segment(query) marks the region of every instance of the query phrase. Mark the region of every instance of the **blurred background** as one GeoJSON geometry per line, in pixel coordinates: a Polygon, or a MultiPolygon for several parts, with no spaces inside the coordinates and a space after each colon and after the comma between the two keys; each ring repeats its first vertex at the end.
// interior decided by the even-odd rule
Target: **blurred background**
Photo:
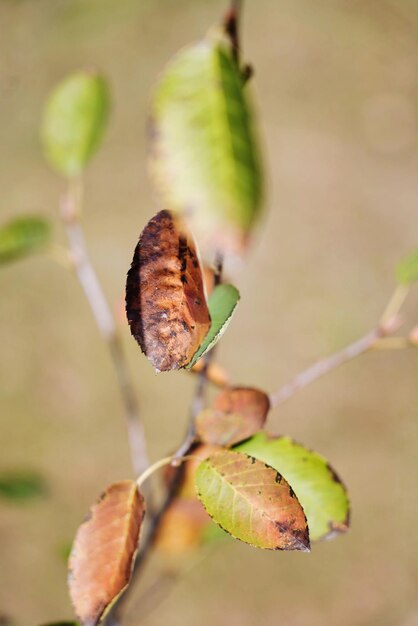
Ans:
{"type": "MultiPolygon", "coordinates": [[[[235,278],[243,299],[217,354],[234,382],[273,391],[316,359],[348,344],[374,327],[394,287],[394,266],[418,241],[418,5],[416,0],[249,0],[244,4],[243,56],[255,66],[254,88],[264,143],[270,185],[266,216],[244,268],[235,278]]],[[[352,502],[352,527],[348,535],[315,546],[311,554],[259,552],[241,543],[229,541],[183,577],[165,600],[141,622],[149,626],[258,626],[418,626],[417,557],[418,352],[410,349],[371,353],[317,381],[271,414],[269,429],[292,436],[328,457],[348,486],[352,502]]],[[[153,461],[175,448],[183,436],[195,380],[187,373],[156,375],[130,336],[119,309],[127,271],[140,230],[157,209],[146,173],[146,124],[151,86],[173,52],[199,38],[222,15],[227,3],[216,0],[0,0],[1,221],[22,213],[38,212],[53,220],[55,240],[65,243],[57,206],[65,184],[43,161],[38,135],[43,103],[52,86],[73,69],[92,66],[103,70],[111,83],[113,110],[103,146],[87,170],[84,224],[92,256],[109,299],[119,312],[124,340],[139,397],[153,461]]],[[[65,551],[87,509],[107,483],[131,476],[126,436],[114,373],[78,283],[65,269],[40,254],[0,271],[0,471],[23,469],[39,472],[45,483],[45,495],[27,502],[0,501],[0,615],[15,626],[31,626],[72,616],[66,585],[65,551]]],[[[414,291],[405,308],[408,328],[418,321],[418,290],[414,291]]],[[[135,607],[125,625],[136,625],[141,606],[135,607]]]]}

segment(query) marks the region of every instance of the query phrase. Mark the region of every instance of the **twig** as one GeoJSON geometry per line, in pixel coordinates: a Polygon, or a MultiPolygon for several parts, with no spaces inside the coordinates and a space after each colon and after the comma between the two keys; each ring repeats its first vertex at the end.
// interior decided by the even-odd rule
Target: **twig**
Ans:
{"type": "Polygon", "coordinates": [[[238,65],[240,61],[240,48],[239,29],[242,6],[242,0],[231,0],[230,7],[224,19],[224,29],[230,40],[231,44],[233,57],[238,65]]]}
{"type": "Polygon", "coordinates": [[[81,184],[69,186],[68,194],[63,197],[61,204],[61,213],[69,244],[72,265],[89,304],[101,335],[108,346],[115,371],[123,404],[133,469],[136,475],[140,474],[147,468],[148,464],[144,431],[139,418],[139,411],[135,394],[123,350],[112,313],[103,292],[102,288],[90,259],[79,218],[81,198],[81,184]]]}
{"type": "Polygon", "coordinates": [[[336,353],[317,362],[299,374],[289,383],[270,395],[270,403],[273,408],[284,402],[302,388],[310,384],[322,376],[343,364],[363,354],[373,348],[379,340],[396,332],[402,323],[400,317],[396,315],[384,325],[380,325],[374,329],[362,338],[336,353]]]}

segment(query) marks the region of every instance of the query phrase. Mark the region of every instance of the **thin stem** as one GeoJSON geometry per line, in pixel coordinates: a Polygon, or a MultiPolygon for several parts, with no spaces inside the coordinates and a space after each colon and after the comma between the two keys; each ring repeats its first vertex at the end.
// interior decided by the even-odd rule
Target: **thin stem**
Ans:
{"type": "Polygon", "coordinates": [[[242,0],[231,0],[230,6],[224,20],[224,29],[230,40],[231,44],[233,57],[238,65],[240,61],[240,45],[239,30],[242,7],[242,0]]]}
{"type": "Polygon", "coordinates": [[[387,305],[383,314],[381,318],[380,325],[384,326],[388,321],[392,319],[398,314],[406,299],[409,293],[410,289],[409,285],[405,285],[399,284],[396,288],[387,305]]]}
{"type": "Polygon", "coordinates": [[[270,402],[273,408],[284,402],[298,391],[339,366],[363,354],[373,348],[380,339],[396,332],[401,324],[399,316],[387,321],[386,326],[379,326],[375,328],[365,336],[338,352],[317,362],[299,374],[289,383],[270,395],[270,402]]]}
{"type": "Polygon", "coordinates": [[[70,182],[67,195],[62,199],[61,208],[61,213],[68,240],[72,265],[92,312],[100,333],[108,347],[116,375],[124,408],[124,412],[132,461],[133,468],[136,475],[142,473],[149,465],[147,456],[144,430],[139,418],[139,410],[133,386],[121,343],[113,316],[104,294],[100,283],[90,259],[82,228],[79,219],[81,212],[82,186],[81,180],[70,182]]]}
{"type": "MultiPolygon", "coordinates": [[[[174,456],[169,456],[159,460],[147,468],[137,479],[137,484],[138,490],[150,476],[163,467],[172,463],[174,456]]],[[[182,463],[188,460],[199,459],[199,457],[191,455],[187,455],[178,460],[182,463]]]]}

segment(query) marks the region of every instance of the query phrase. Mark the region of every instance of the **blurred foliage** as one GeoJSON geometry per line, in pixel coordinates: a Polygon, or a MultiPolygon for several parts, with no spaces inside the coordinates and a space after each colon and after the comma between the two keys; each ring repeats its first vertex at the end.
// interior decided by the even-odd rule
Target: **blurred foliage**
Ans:
{"type": "Polygon", "coordinates": [[[10,221],[0,226],[0,266],[10,262],[24,257],[45,247],[50,239],[50,225],[46,219],[36,216],[21,216],[10,221]]]}
{"type": "Polygon", "coordinates": [[[17,470],[0,473],[0,498],[12,501],[26,501],[46,494],[46,484],[43,478],[35,472],[24,470],[17,470]]]}

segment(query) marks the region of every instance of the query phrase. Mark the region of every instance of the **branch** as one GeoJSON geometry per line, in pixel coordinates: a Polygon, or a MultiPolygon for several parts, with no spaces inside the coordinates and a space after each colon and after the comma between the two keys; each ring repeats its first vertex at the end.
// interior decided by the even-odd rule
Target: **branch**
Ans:
{"type": "Polygon", "coordinates": [[[298,391],[334,369],[374,348],[380,340],[393,334],[398,330],[402,323],[401,317],[396,315],[384,324],[378,326],[362,338],[336,353],[317,362],[299,374],[289,383],[270,395],[270,403],[273,408],[284,402],[298,391]]]}
{"type": "Polygon", "coordinates": [[[147,468],[148,464],[144,431],[139,418],[139,411],[135,394],[122,346],[111,311],[103,292],[102,288],[90,259],[79,218],[81,198],[81,185],[69,185],[68,194],[63,197],[61,204],[61,214],[68,240],[72,265],[89,304],[100,333],[109,350],[115,371],[124,408],[124,413],[128,436],[133,468],[136,475],[140,474],[147,468]]]}

